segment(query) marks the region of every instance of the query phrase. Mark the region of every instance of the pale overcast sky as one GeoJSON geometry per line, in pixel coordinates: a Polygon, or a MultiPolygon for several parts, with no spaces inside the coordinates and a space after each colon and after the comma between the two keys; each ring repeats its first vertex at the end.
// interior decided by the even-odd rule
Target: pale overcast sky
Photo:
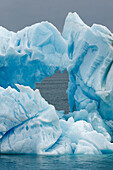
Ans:
{"type": "Polygon", "coordinates": [[[91,26],[94,23],[102,24],[106,26],[113,32],[113,0],[0,0],[0,24],[8,29],[13,31],[17,31],[25,27],[26,26],[34,24],[34,23],[47,20],[54,24],[59,30],[60,31],[62,31],[62,26],[63,28],[65,18],[69,11],[70,12],[77,12],[84,21],[86,23],[91,26]]]}

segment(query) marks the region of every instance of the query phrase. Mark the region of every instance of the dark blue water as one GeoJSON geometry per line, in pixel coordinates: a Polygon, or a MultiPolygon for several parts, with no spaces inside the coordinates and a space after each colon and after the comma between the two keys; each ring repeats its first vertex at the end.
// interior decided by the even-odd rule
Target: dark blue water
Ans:
{"type": "Polygon", "coordinates": [[[64,156],[46,156],[20,155],[1,155],[0,158],[0,170],[25,170],[23,169],[32,170],[68,170],[81,169],[85,170],[92,169],[90,170],[104,169],[108,170],[113,169],[113,155],[97,155],[93,156],[89,155],[90,156],[86,155],[79,156],[81,155],[71,156],[68,155],[64,156]]]}
{"type": "MultiPolygon", "coordinates": [[[[113,155],[78,155],[52,156],[45,156],[27,155],[0,155],[0,170],[25,170],[23,169],[32,170],[60,170],[68,170],[81,169],[85,170],[92,169],[90,170],[104,169],[108,170],[113,169],[113,155]]],[[[41,84],[37,84],[37,89],[38,87],[42,95],[49,103],[54,105],[57,110],[65,110],[65,113],[69,113],[68,100],[66,93],[66,91],[68,84],[68,76],[66,71],[62,74],[58,73],[57,74],[52,76],[51,78],[47,78],[43,80],[41,84]]]]}

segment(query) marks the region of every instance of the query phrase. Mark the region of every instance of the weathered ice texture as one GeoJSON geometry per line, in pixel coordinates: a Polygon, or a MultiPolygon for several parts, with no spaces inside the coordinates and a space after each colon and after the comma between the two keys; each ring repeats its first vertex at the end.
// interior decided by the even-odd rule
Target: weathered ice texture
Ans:
{"type": "Polygon", "coordinates": [[[16,33],[12,32],[10,32],[4,28],[0,26],[0,86],[7,88],[8,86],[15,87],[15,84],[29,85],[32,89],[36,87],[35,82],[41,82],[46,76],[50,76],[54,74],[57,70],[63,70],[67,67],[68,63],[68,57],[66,51],[67,47],[66,42],[61,35],[53,25],[47,22],[43,22],[31,26],[24,29],[16,33]]]}
{"type": "Polygon", "coordinates": [[[17,86],[20,91],[20,92],[16,91],[16,90],[9,87],[5,90],[1,88],[0,91],[0,109],[1,107],[0,116],[0,132],[1,136],[0,145],[0,149],[1,153],[22,153],[41,154],[44,152],[54,144],[59,138],[61,134],[61,127],[60,129],[59,119],[56,113],[54,106],[48,104],[41,96],[38,89],[34,91],[29,87],[26,87],[18,85],[17,86]]]}

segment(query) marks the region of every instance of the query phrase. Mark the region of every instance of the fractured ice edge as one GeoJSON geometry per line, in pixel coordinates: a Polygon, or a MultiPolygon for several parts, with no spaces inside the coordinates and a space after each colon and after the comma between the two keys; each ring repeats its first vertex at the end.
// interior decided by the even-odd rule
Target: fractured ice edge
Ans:
{"type": "Polygon", "coordinates": [[[47,22],[39,23],[26,28],[16,33],[9,31],[2,27],[0,27],[0,103],[0,153],[17,154],[40,154],[51,155],[74,154],[96,154],[113,153],[113,71],[113,34],[104,26],[94,24],[93,26],[89,27],[82,21],[76,13],[69,13],[66,19],[62,35],[59,32],[53,25],[47,22]],[[69,75],[69,80],[67,92],[69,101],[70,113],[66,115],[59,111],[55,110],[54,106],[49,104],[42,98],[38,89],[34,91],[35,86],[35,82],[41,82],[45,77],[54,75],[57,70],[67,70],[69,75]]]}

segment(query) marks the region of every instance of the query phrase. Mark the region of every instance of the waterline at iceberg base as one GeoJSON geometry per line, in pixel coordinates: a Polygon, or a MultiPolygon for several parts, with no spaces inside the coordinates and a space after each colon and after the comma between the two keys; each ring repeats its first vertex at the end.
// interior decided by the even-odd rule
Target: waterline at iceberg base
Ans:
{"type": "Polygon", "coordinates": [[[47,22],[39,23],[26,28],[16,33],[9,31],[2,27],[0,27],[0,94],[0,154],[31,154],[52,155],[75,154],[100,154],[113,153],[113,71],[113,35],[106,27],[95,24],[90,27],[83,22],[76,13],[69,13],[66,19],[62,35],[60,33],[53,25],[47,22]],[[62,71],[67,70],[69,75],[69,80],[67,92],[69,103],[70,113],[65,115],[59,111],[56,111],[54,107],[46,102],[42,97],[38,89],[34,91],[33,89],[36,87],[35,82],[41,82],[45,77],[52,76],[58,70],[62,71]]]}

